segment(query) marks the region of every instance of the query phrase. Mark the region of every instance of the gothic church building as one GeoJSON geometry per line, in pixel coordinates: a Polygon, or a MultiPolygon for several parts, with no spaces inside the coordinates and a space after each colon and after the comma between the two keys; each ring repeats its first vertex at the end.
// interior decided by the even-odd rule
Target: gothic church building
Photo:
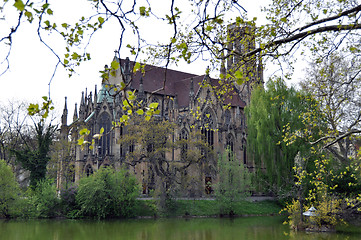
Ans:
{"type": "MultiPolygon", "coordinates": [[[[263,82],[262,67],[260,60],[254,61],[252,67],[247,66],[249,78],[242,86],[237,86],[232,83],[228,85],[226,95],[220,98],[214,90],[221,88],[219,79],[213,79],[206,75],[197,75],[150,65],[146,65],[143,72],[139,71],[133,73],[134,63],[127,58],[123,59],[115,57],[114,60],[118,62],[120,67],[116,72],[115,76],[109,75],[109,79],[101,85],[100,90],[95,86],[94,92],[83,92],[81,97],[80,104],[75,106],[73,121],[68,124],[68,112],[66,102],[62,117],[61,136],[66,141],[71,140],[75,143],[79,136],[78,131],[84,126],[91,131],[90,136],[99,132],[102,127],[105,132],[110,132],[98,140],[95,148],[82,147],[76,144],[71,145],[69,153],[66,157],[70,168],[63,167],[64,163],[60,163],[60,170],[58,174],[58,188],[66,181],[78,182],[81,177],[88,176],[102,167],[111,166],[117,169],[122,167],[127,155],[138,146],[126,146],[118,142],[126,130],[126,127],[116,128],[111,131],[112,122],[119,122],[120,117],[124,114],[121,94],[114,95],[108,86],[119,85],[122,81],[128,90],[134,91],[138,99],[148,103],[157,101],[159,112],[156,117],[175,123],[176,127],[174,134],[174,139],[187,138],[194,127],[203,129],[204,140],[211,146],[215,153],[222,153],[227,147],[231,149],[240,163],[252,168],[252,163],[247,161],[247,145],[246,122],[244,108],[249,102],[252,85],[263,82]],[[70,171],[70,177],[64,177],[64,171],[70,171]],[[196,110],[200,113],[200,118],[193,114],[196,110]],[[202,128],[205,124],[208,128],[202,128]]],[[[141,184],[143,194],[148,194],[155,186],[154,171],[148,164],[140,163],[133,166],[128,166],[129,170],[133,171],[141,184]]],[[[197,193],[190,191],[188,195],[203,196],[212,193],[212,184],[217,181],[217,177],[212,169],[216,167],[205,164],[200,172],[195,170],[191,173],[199,178],[202,190],[197,193]]],[[[225,74],[237,61],[236,57],[229,57],[220,70],[225,74]]],[[[173,154],[167,154],[168,161],[176,161],[180,157],[173,154]]],[[[242,49],[239,45],[235,44],[228,49],[242,49]]],[[[252,49],[255,44],[253,39],[249,44],[252,49]]],[[[237,32],[242,34],[244,27],[240,27],[237,32]]]]}

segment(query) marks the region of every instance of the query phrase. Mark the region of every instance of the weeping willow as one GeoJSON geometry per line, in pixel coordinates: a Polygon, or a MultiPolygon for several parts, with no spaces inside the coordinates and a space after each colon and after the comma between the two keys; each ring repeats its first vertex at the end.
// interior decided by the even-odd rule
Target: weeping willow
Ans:
{"type": "Polygon", "coordinates": [[[266,187],[268,191],[278,194],[282,191],[286,193],[293,184],[294,178],[294,159],[298,152],[305,152],[310,146],[305,139],[296,137],[298,132],[303,132],[305,126],[301,117],[303,112],[309,111],[312,105],[307,97],[292,87],[288,88],[283,80],[279,79],[274,81],[270,80],[267,84],[266,89],[259,87],[252,92],[250,105],[246,109],[247,113],[248,143],[249,158],[254,162],[256,169],[256,178],[260,186],[266,187]]]}

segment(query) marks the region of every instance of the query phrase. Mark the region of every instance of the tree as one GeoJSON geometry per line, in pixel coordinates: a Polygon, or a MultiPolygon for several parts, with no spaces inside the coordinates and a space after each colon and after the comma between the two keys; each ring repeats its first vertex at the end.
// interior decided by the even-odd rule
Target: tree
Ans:
{"type": "MultiPolygon", "coordinates": [[[[167,67],[172,62],[183,60],[189,64],[197,59],[211,60],[210,64],[220,70],[222,61],[234,57],[239,61],[225,77],[240,83],[248,80],[241,70],[241,66],[254,61],[257,54],[260,58],[271,57],[278,62],[282,59],[286,60],[286,65],[294,61],[294,54],[303,43],[314,54],[320,53],[324,56],[338,48],[345,48],[357,52],[360,48],[357,36],[361,27],[358,22],[361,6],[357,1],[349,0],[335,1],[331,0],[323,1],[308,1],[290,0],[272,1],[270,5],[263,10],[268,22],[262,24],[255,28],[255,19],[247,20],[246,11],[238,1],[224,0],[204,1],[192,0],[182,3],[181,7],[175,0],[166,1],[166,10],[158,12],[154,1],[136,1],[130,2],[94,0],[87,3],[93,8],[76,22],[68,22],[64,19],[59,20],[55,17],[57,10],[55,5],[44,0],[36,2],[18,0],[12,5],[8,0],[4,0],[1,11],[5,13],[16,11],[14,19],[12,14],[5,14],[5,19],[12,23],[0,38],[0,42],[7,50],[3,56],[6,71],[9,69],[11,50],[21,25],[28,23],[35,25],[40,42],[45,45],[57,60],[54,70],[60,65],[66,68],[71,76],[80,63],[91,59],[87,47],[93,36],[111,23],[114,29],[119,27],[119,41],[118,54],[122,48],[127,48],[137,61],[137,57],[146,58],[142,53],[147,52],[149,57],[158,61],[166,60],[162,64],[167,67]],[[240,36],[231,36],[225,26],[234,23],[238,26],[249,26],[248,35],[254,34],[258,46],[253,49],[235,49],[231,43],[240,36]],[[158,28],[167,29],[167,36],[158,42],[149,40],[144,33],[143,23],[153,21],[158,28]],[[65,50],[56,49],[46,34],[57,36],[64,40],[65,50]]],[[[115,70],[119,67],[116,63],[112,63],[108,70],[115,70]]],[[[139,71],[141,66],[137,65],[134,69],[139,71]]],[[[247,38],[239,40],[246,44],[247,38]]],[[[303,48],[300,53],[308,54],[303,48]]]]}
{"type": "Polygon", "coordinates": [[[16,209],[17,205],[17,200],[19,199],[20,189],[18,184],[15,179],[14,175],[11,168],[4,160],[0,160],[0,217],[7,217],[5,218],[11,217],[14,213],[16,209]]]}
{"type": "Polygon", "coordinates": [[[231,216],[237,213],[235,211],[237,205],[241,200],[245,200],[246,197],[250,196],[251,184],[251,175],[247,168],[236,157],[228,148],[223,154],[219,156],[218,163],[218,181],[216,189],[216,199],[219,204],[221,214],[227,214],[231,216]]]}
{"type": "Polygon", "coordinates": [[[359,63],[359,57],[355,54],[335,53],[331,55],[326,59],[320,63],[313,63],[309,68],[309,73],[301,83],[302,88],[306,91],[312,94],[317,101],[324,116],[325,123],[327,124],[327,129],[321,137],[314,142],[314,144],[318,143],[322,144],[325,149],[344,166],[350,165],[350,159],[356,158],[356,144],[357,138],[361,132],[361,114],[359,110],[360,106],[361,82],[360,71],[361,73],[361,66],[359,63]]]}
{"type": "Polygon", "coordinates": [[[17,161],[20,162],[23,168],[30,171],[30,184],[32,188],[35,188],[38,182],[45,179],[46,175],[47,165],[50,159],[49,154],[50,146],[52,142],[56,128],[50,125],[45,127],[45,122],[39,121],[35,126],[36,138],[36,142],[37,146],[33,149],[30,147],[29,143],[26,143],[25,149],[21,150],[13,150],[17,161]]]}
{"type": "Polygon", "coordinates": [[[148,174],[144,180],[150,189],[158,189],[156,193],[161,199],[161,204],[164,208],[165,201],[183,194],[197,195],[201,193],[198,188],[202,180],[197,179],[205,162],[210,165],[217,166],[212,162],[213,158],[211,147],[207,145],[197,129],[193,129],[187,136],[179,136],[176,132],[176,125],[166,120],[162,120],[155,117],[148,122],[141,118],[134,118],[130,124],[126,126],[126,131],[121,140],[122,145],[130,147],[130,153],[126,155],[126,164],[130,166],[134,167],[138,164],[145,164],[148,174]]]}
{"type": "Polygon", "coordinates": [[[248,143],[249,156],[255,163],[257,171],[257,179],[261,180],[260,185],[282,197],[283,193],[286,197],[293,194],[291,190],[294,183],[294,173],[293,168],[295,165],[294,159],[298,153],[307,153],[311,146],[308,139],[314,139],[318,134],[317,129],[307,132],[307,128],[304,121],[308,116],[303,114],[314,108],[312,98],[299,92],[292,87],[287,87],[284,81],[278,79],[274,81],[270,80],[267,84],[267,89],[259,88],[253,91],[250,104],[247,108],[248,143]]]}
{"type": "Polygon", "coordinates": [[[139,194],[139,185],[138,185],[135,177],[125,170],[115,172],[114,169],[108,168],[101,168],[91,176],[81,179],[79,185],[76,197],[76,201],[80,208],[80,216],[86,216],[101,219],[111,217],[133,217],[136,198],[139,194]]]}
{"type": "Polygon", "coordinates": [[[2,159],[9,163],[13,160],[11,156],[10,149],[19,149],[24,145],[24,141],[28,141],[31,137],[31,131],[29,123],[30,118],[27,114],[26,108],[29,103],[12,100],[14,101],[8,101],[8,104],[2,104],[0,107],[1,114],[0,123],[0,159],[2,159]]]}

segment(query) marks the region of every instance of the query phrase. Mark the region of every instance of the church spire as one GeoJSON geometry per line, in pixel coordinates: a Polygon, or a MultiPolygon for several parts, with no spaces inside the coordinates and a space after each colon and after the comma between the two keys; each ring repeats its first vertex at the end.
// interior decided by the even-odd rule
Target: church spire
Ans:
{"type": "Polygon", "coordinates": [[[139,84],[138,95],[138,101],[142,101],[142,100],[144,101],[145,100],[145,96],[143,82],[143,77],[141,76],[139,84]]]}
{"type": "Polygon", "coordinates": [[[78,118],[77,105],[77,103],[75,103],[75,107],[73,117],[73,122],[75,122],[78,118]]]}
{"type": "Polygon", "coordinates": [[[83,90],[81,100],[79,108],[79,118],[83,119],[85,114],[85,103],[84,96],[84,92],[83,90]]]}
{"type": "Polygon", "coordinates": [[[67,126],[67,118],[68,114],[67,103],[67,97],[65,97],[65,103],[63,111],[62,120],[62,124],[63,126],[67,126]]]}
{"type": "Polygon", "coordinates": [[[125,83],[128,83],[130,80],[131,71],[130,68],[130,62],[129,57],[126,57],[124,67],[125,83]]]}
{"type": "MultiPolygon", "coordinates": [[[[94,104],[98,103],[97,102],[97,85],[95,85],[94,98],[94,104]]],[[[95,104],[94,107],[96,107],[95,104]]]]}

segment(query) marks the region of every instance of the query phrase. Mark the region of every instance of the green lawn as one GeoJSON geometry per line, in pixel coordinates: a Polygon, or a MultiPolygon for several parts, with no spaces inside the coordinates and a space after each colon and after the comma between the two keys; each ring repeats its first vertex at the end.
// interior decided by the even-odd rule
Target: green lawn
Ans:
{"type": "MultiPolygon", "coordinates": [[[[172,209],[167,212],[161,212],[157,211],[157,205],[156,201],[152,200],[138,200],[138,205],[136,213],[137,216],[215,216],[219,215],[219,209],[217,201],[211,200],[177,200],[172,203],[172,209]]],[[[282,207],[275,201],[265,201],[253,202],[245,201],[241,201],[236,204],[235,215],[263,215],[278,214],[282,207]]]]}

